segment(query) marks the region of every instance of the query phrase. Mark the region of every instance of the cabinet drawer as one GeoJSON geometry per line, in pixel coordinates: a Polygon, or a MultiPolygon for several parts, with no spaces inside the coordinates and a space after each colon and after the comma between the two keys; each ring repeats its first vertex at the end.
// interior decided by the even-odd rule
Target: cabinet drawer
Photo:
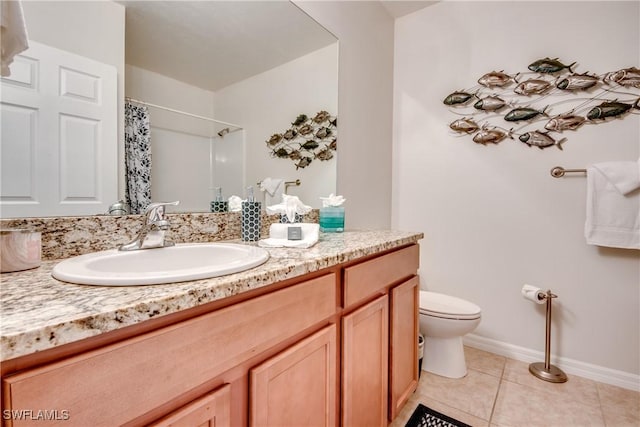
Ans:
{"type": "Polygon", "coordinates": [[[419,264],[419,245],[413,245],[350,267],[345,268],[344,277],[344,306],[348,307],[372,295],[401,280],[416,274],[419,264]]]}
{"type": "MultiPolygon", "coordinates": [[[[282,341],[332,316],[336,311],[336,281],[333,273],[209,313],[196,318],[42,367],[28,370],[3,379],[5,409],[61,411],[68,411],[70,419],[59,422],[65,426],[82,426],[119,425],[136,418],[230,369],[282,341]]],[[[15,426],[29,424],[28,420],[13,420],[9,424],[15,426]]]]}

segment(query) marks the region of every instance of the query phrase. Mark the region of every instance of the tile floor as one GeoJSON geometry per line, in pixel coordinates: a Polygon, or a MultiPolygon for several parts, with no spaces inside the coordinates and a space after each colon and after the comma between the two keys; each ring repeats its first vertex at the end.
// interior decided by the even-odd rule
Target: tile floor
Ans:
{"type": "Polygon", "coordinates": [[[461,379],[450,379],[423,372],[417,390],[390,427],[404,427],[417,405],[421,403],[437,411],[476,427],[491,426],[505,427],[510,426],[534,426],[581,427],[585,426],[640,427],[640,393],[571,375],[568,382],[561,384],[554,384],[537,379],[528,372],[528,363],[517,361],[465,346],[468,375],[461,379]]]}

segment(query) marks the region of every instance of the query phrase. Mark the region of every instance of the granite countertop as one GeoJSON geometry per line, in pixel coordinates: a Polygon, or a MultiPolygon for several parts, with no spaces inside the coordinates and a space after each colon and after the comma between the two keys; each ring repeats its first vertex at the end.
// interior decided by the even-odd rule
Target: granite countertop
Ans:
{"type": "Polygon", "coordinates": [[[159,316],[177,312],[322,269],[394,248],[416,242],[423,237],[423,233],[383,230],[379,231],[347,231],[343,233],[321,233],[319,243],[308,249],[294,249],[282,248],[268,249],[271,257],[265,264],[244,272],[209,279],[161,285],[122,287],[87,286],[65,283],[52,278],[51,271],[57,261],[45,261],[39,268],[15,273],[3,273],[0,277],[0,362],[51,348],[135,324],[159,316]]]}

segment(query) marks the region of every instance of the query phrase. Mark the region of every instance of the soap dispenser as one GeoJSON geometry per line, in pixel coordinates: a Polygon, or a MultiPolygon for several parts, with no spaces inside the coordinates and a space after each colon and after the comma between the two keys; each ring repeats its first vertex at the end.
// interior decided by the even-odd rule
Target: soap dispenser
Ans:
{"type": "Polygon", "coordinates": [[[254,200],[253,187],[247,187],[247,199],[241,203],[241,239],[244,241],[257,241],[260,239],[261,221],[261,203],[254,200]]]}
{"type": "Polygon", "coordinates": [[[215,213],[228,212],[228,201],[223,200],[221,187],[215,187],[215,192],[214,201],[210,202],[211,212],[215,213]]]}

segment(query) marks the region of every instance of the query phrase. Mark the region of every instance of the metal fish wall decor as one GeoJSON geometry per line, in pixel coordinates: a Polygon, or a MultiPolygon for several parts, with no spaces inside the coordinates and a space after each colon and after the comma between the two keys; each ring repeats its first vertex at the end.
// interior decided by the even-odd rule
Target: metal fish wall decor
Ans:
{"type": "Polygon", "coordinates": [[[449,128],[458,135],[470,135],[473,141],[482,145],[497,144],[505,140],[519,141],[527,146],[542,149],[554,146],[561,150],[567,139],[562,133],[566,131],[575,131],[584,126],[606,123],[633,115],[640,115],[640,69],[632,67],[604,73],[576,72],[577,62],[567,63],[561,59],[548,57],[531,62],[525,72],[509,73],[504,70],[488,72],[478,78],[477,85],[466,89],[457,90],[444,97],[443,102],[455,115],[463,116],[449,123],[449,128]]]}
{"type": "Polygon", "coordinates": [[[337,149],[337,118],[331,115],[326,111],[320,111],[314,117],[310,117],[305,114],[298,115],[290,128],[283,132],[274,134],[265,142],[273,157],[292,160],[297,169],[309,166],[313,160],[327,161],[334,157],[334,153],[337,149]]]}

